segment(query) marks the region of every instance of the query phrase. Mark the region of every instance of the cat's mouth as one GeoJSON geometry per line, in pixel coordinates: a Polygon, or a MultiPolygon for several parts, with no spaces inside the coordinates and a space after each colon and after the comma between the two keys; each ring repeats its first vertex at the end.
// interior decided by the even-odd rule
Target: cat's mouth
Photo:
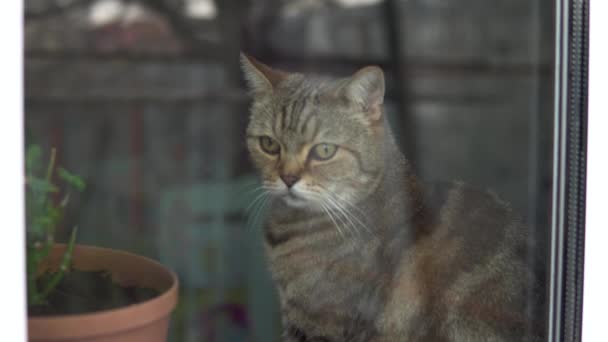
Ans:
{"type": "Polygon", "coordinates": [[[284,200],[289,206],[296,207],[302,207],[308,204],[308,201],[303,197],[299,195],[293,190],[287,190],[287,192],[282,196],[284,200]]]}

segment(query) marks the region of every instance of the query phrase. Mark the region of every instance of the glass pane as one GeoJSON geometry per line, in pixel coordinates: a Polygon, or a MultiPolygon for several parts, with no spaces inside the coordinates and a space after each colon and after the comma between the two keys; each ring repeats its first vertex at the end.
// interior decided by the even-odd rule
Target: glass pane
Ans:
{"type": "MultiPolygon", "coordinates": [[[[40,146],[39,171],[42,180],[54,148],[55,162],[87,184],[81,192],[57,173],[51,179],[61,191],[49,193],[47,202],[61,208],[68,192],[70,196],[62,218],[57,220],[55,241],[68,242],[76,226],[76,244],[113,248],[153,258],[175,272],[180,281],[178,303],[171,317],[168,341],[437,341],[544,340],[546,313],[546,260],[550,229],[553,136],[554,0],[449,1],[419,0],[308,0],[220,1],[204,0],[94,1],[25,0],[26,145],[40,146]]],[[[37,217],[51,217],[28,206],[28,241],[46,245],[46,236],[34,222],[37,217]]],[[[74,298],[52,309],[55,299],[30,308],[30,315],[53,314],[55,309],[80,310],[74,298]]],[[[94,286],[90,296],[101,298],[103,290],[94,286]]],[[[73,271],[62,282],[72,281],[73,271]]]]}

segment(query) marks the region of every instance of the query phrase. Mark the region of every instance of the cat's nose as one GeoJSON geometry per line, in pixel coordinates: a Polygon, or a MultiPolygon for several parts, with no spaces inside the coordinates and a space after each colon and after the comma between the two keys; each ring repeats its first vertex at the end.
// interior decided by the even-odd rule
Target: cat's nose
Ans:
{"type": "Polygon", "coordinates": [[[300,180],[300,177],[296,175],[291,175],[287,174],[289,175],[281,175],[280,178],[281,178],[288,188],[290,188],[296,183],[300,180]]]}

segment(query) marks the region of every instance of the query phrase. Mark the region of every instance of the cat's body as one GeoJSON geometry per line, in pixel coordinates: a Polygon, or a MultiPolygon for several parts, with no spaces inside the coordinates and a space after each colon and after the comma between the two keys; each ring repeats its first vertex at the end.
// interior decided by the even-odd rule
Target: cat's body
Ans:
{"type": "Polygon", "coordinates": [[[460,182],[427,187],[417,180],[395,143],[381,109],[384,85],[380,69],[364,69],[348,79],[334,81],[278,72],[244,56],[243,63],[254,97],[247,145],[272,197],[269,217],[264,229],[265,245],[271,271],[279,292],[284,329],[283,341],[380,342],[409,341],[514,341],[536,340],[529,328],[533,323],[527,299],[534,289],[534,274],[525,260],[528,240],[523,226],[508,206],[491,193],[475,191],[460,182]]]}

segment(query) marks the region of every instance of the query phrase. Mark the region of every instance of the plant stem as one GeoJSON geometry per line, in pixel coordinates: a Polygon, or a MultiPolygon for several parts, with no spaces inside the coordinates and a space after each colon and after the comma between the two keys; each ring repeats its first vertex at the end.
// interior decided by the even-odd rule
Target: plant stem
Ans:
{"type": "MultiPolygon", "coordinates": [[[[46,242],[43,253],[44,257],[48,256],[52,247],[54,243],[55,225],[54,223],[47,226],[46,238],[46,242]]],[[[52,184],[52,178],[56,160],[56,149],[51,147],[51,153],[46,175],[46,180],[48,184],[52,184]]],[[[43,198],[43,207],[45,207],[50,195],[47,192],[43,198]]]]}
{"type": "Polygon", "coordinates": [[[67,248],[62,257],[62,259],[57,271],[53,275],[46,285],[46,287],[42,291],[39,296],[39,300],[44,300],[49,294],[59,283],[63,277],[68,268],[71,261],[73,250],[75,243],[76,235],[77,231],[77,227],[75,227],[72,232],[70,238],[67,248]]]}
{"type": "Polygon", "coordinates": [[[46,179],[50,184],[56,158],[56,149],[54,148],[51,149],[51,154],[49,164],[47,170],[46,179]]]}
{"type": "Polygon", "coordinates": [[[36,305],[41,304],[39,298],[41,297],[39,293],[38,288],[36,281],[36,267],[38,266],[38,262],[36,257],[36,252],[29,250],[35,247],[27,246],[28,257],[27,264],[27,273],[28,299],[29,305],[36,305]]]}

